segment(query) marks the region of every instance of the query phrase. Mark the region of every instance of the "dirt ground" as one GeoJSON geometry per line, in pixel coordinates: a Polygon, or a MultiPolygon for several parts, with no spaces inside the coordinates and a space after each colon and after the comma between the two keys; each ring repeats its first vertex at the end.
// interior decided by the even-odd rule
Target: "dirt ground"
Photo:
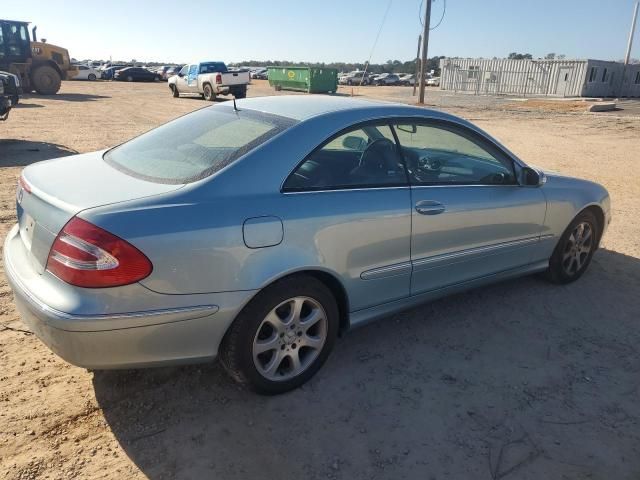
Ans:
{"type": "MultiPolygon", "coordinates": [[[[640,479],[640,116],[523,111],[485,102],[446,108],[488,129],[528,163],[603,183],[611,194],[614,218],[589,271],[575,284],[555,287],[536,278],[523,278],[441,300],[392,317],[345,335],[318,376],[300,390],[272,399],[239,390],[217,364],[135,371],[89,372],[62,362],[24,328],[13,306],[10,288],[0,275],[0,479],[106,478],[111,479],[461,479],[640,479]]],[[[166,84],[64,83],[60,96],[26,98],[0,128],[0,233],[3,237],[15,221],[15,183],[22,167],[38,160],[111,146],[188,111],[207,106],[201,99],[171,99],[166,84]]],[[[401,87],[359,88],[360,95],[412,99],[401,87]]],[[[250,96],[270,93],[262,81],[250,89],[250,96]]],[[[429,90],[428,99],[437,103],[446,96],[429,90]]]]}

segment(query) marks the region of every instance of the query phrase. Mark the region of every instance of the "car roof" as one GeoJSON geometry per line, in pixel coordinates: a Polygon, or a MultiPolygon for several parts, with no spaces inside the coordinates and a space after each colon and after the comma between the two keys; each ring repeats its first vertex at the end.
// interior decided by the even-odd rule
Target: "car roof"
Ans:
{"type": "Polygon", "coordinates": [[[448,119],[454,119],[458,122],[462,120],[446,113],[419,107],[409,106],[409,105],[376,100],[339,96],[315,95],[282,95],[278,96],[257,97],[237,100],[238,108],[245,108],[303,121],[313,117],[336,112],[351,110],[358,110],[362,112],[364,117],[368,114],[374,115],[385,114],[403,115],[412,116],[417,115],[429,117],[448,119]]]}

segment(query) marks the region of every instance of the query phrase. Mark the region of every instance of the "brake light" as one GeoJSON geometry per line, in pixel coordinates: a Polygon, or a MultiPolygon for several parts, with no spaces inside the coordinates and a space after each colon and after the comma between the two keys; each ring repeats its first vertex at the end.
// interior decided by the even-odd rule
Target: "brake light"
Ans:
{"type": "Polygon", "coordinates": [[[131,244],[101,228],[75,216],[69,221],[58,235],[51,248],[47,262],[47,270],[69,284],[89,288],[113,287],[130,284],[146,278],[152,272],[152,264],[144,254],[131,244]]]}
{"type": "Polygon", "coordinates": [[[219,72],[216,76],[215,80],[216,84],[222,84],[222,76],[219,72]]]}

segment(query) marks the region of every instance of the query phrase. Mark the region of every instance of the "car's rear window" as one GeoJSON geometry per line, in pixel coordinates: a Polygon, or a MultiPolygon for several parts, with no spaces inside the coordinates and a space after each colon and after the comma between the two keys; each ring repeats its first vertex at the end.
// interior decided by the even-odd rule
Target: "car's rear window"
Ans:
{"type": "Polygon", "coordinates": [[[131,140],[105,153],[104,160],[112,166],[129,175],[149,181],[168,184],[181,184],[193,182],[206,177],[218,171],[297,122],[293,119],[251,110],[242,109],[238,111],[226,106],[211,106],[186,115],[131,140]]]}
{"type": "Polygon", "coordinates": [[[206,63],[200,63],[199,72],[200,74],[211,73],[227,73],[227,68],[225,64],[220,62],[208,62],[206,63]]]}

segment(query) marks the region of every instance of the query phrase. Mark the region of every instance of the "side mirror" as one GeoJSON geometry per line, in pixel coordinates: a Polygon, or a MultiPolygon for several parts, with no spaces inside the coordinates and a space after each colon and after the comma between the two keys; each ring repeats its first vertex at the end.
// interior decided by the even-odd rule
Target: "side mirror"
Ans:
{"type": "Polygon", "coordinates": [[[366,142],[363,138],[356,136],[348,136],[343,139],[342,144],[344,148],[351,150],[361,151],[366,148],[366,142]]]}
{"type": "Polygon", "coordinates": [[[414,124],[410,125],[396,125],[396,128],[401,131],[408,133],[415,134],[417,131],[417,126],[414,124]]]}
{"type": "Polygon", "coordinates": [[[181,78],[184,77],[184,74],[180,72],[177,74],[179,78],[180,76],[181,78]]]}
{"type": "Polygon", "coordinates": [[[534,187],[542,186],[546,182],[546,178],[543,172],[540,172],[532,168],[528,167],[524,167],[522,170],[522,184],[526,186],[536,186],[534,187]]]}

